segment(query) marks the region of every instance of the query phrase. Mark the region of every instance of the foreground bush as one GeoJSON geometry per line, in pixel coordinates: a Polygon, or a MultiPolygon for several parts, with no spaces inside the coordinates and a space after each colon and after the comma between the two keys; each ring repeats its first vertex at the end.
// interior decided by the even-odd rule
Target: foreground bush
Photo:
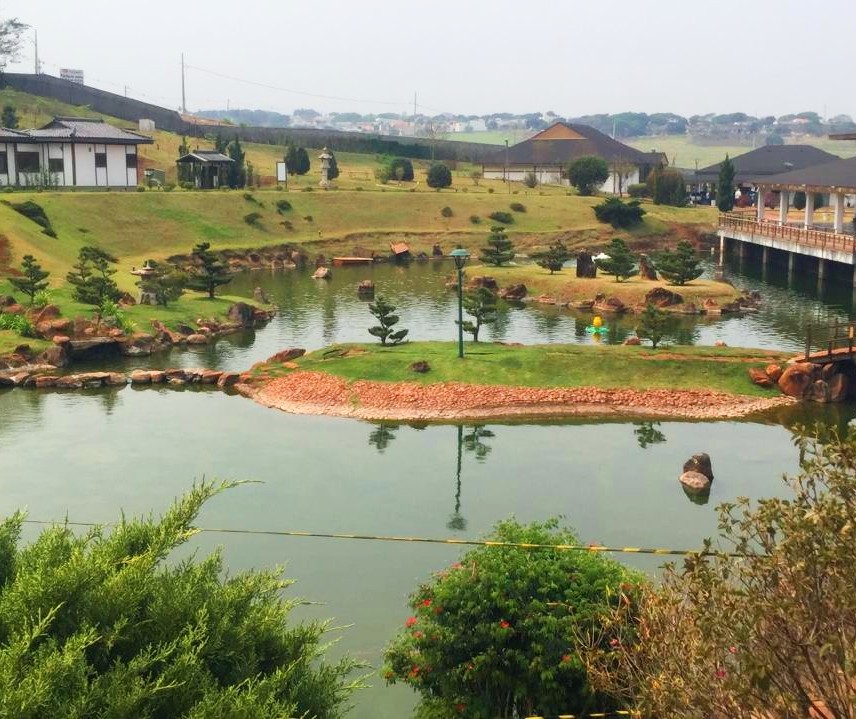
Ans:
{"type": "Polygon", "coordinates": [[[639,200],[632,200],[625,202],[615,197],[609,197],[593,208],[596,217],[600,222],[609,223],[614,229],[628,228],[641,223],[646,212],[640,205],[639,200]]]}
{"type": "MultiPolygon", "coordinates": [[[[422,694],[418,716],[499,719],[537,715],[548,716],[611,708],[616,705],[591,691],[572,636],[595,626],[600,613],[617,606],[632,593],[636,576],[614,561],[587,552],[505,547],[481,547],[468,552],[461,561],[418,588],[409,600],[413,613],[386,651],[385,677],[389,683],[404,682],[422,694]]],[[[502,542],[548,544],[577,544],[577,539],[570,531],[559,529],[555,521],[522,525],[514,521],[499,522],[490,538],[502,542]]]]}
{"type": "Polygon", "coordinates": [[[339,717],[354,686],[345,678],[355,666],[348,658],[333,664],[323,661],[321,639],[327,627],[317,623],[288,626],[289,614],[297,602],[281,598],[280,591],[289,585],[273,569],[223,578],[221,555],[167,563],[167,556],[194,534],[193,524],[203,503],[222,488],[202,483],[173,505],[160,519],[123,520],[109,533],[99,528],[77,535],[64,525],[46,529],[32,545],[18,547],[23,515],[17,514],[0,525],[0,717],[171,717],[217,719],[245,717],[272,719],[294,716],[339,717]]]}
{"type": "Polygon", "coordinates": [[[451,186],[452,182],[452,175],[448,166],[441,163],[434,163],[429,169],[427,173],[427,183],[429,187],[439,189],[451,186]]]}
{"type": "Polygon", "coordinates": [[[785,479],[791,491],[785,497],[762,500],[752,506],[745,497],[719,507],[721,540],[722,552],[706,542],[709,556],[691,555],[682,568],[668,567],[660,588],[646,588],[639,607],[620,607],[599,633],[591,634],[586,660],[593,683],[644,716],[698,719],[705,717],[816,717],[850,719],[856,711],[856,592],[856,432],[843,439],[833,436],[827,446],[801,436],[797,442],[802,459],[799,477],[785,479]]]}

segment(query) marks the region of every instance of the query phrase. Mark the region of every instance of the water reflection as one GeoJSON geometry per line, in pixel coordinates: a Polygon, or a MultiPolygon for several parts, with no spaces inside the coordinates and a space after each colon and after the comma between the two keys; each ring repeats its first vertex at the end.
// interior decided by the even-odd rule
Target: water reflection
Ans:
{"type": "Polygon", "coordinates": [[[634,434],[637,439],[637,443],[641,449],[645,449],[650,445],[666,442],[666,437],[664,433],[656,428],[660,426],[660,422],[646,421],[634,424],[634,434]]]}
{"type": "Polygon", "coordinates": [[[396,437],[396,433],[399,428],[398,424],[379,423],[369,435],[368,444],[374,447],[382,455],[389,445],[396,437]]]}
{"type": "Polygon", "coordinates": [[[456,430],[457,437],[456,485],[454,510],[447,524],[447,528],[453,531],[462,531],[466,529],[467,525],[467,521],[461,514],[461,477],[463,446],[463,425],[457,425],[456,430]]]}
{"type": "Polygon", "coordinates": [[[465,450],[474,453],[477,461],[483,461],[492,450],[492,448],[481,440],[485,439],[494,438],[495,435],[493,431],[486,429],[484,425],[475,425],[471,427],[470,432],[463,437],[463,442],[465,450]]]}

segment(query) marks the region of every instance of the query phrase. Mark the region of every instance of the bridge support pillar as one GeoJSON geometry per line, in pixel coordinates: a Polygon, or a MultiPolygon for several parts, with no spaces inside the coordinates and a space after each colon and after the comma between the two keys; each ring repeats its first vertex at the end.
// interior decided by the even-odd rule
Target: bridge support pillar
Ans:
{"type": "Polygon", "coordinates": [[[795,261],[796,253],[790,252],[788,254],[788,278],[790,282],[794,274],[795,268],[795,261]]]}
{"type": "Polygon", "coordinates": [[[819,284],[825,280],[827,271],[827,260],[823,259],[818,259],[818,271],[817,275],[819,284]]]}
{"type": "Polygon", "coordinates": [[[741,262],[746,258],[748,249],[747,247],[747,243],[737,240],[738,248],[738,255],[741,262]]]}
{"type": "Polygon", "coordinates": [[[856,292],[856,265],[854,265],[852,287],[853,285],[854,292],[856,292]]]}
{"type": "Polygon", "coordinates": [[[761,264],[762,276],[762,280],[766,281],[768,272],[770,257],[770,248],[765,245],[762,249],[762,260],[761,264]]]}

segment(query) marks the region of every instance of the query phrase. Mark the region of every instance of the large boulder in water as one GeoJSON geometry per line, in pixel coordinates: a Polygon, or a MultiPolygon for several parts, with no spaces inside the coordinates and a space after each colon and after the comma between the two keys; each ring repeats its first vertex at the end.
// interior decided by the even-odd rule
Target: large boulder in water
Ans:
{"type": "Polygon", "coordinates": [[[711,482],[714,478],[710,456],[706,453],[697,453],[684,463],[683,468],[683,473],[693,472],[701,474],[711,482]]]}
{"type": "Polygon", "coordinates": [[[237,323],[244,327],[252,327],[254,322],[254,315],[255,307],[243,302],[237,302],[228,309],[227,315],[230,321],[237,323]]]}
{"type": "Polygon", "coordinates": [[[499,298],[511,301],[519,301],[524,299],[527,295],[527,287],[523,284],[514,284],[500,290],[499,293],[499,298]]]}
{"type": "Polygon", "coordinates": [[[798,362],[787,367],[780,376],[778,382],[779,387],[784,394],[799,399],[803,399],[811,386],[820,377],[820,370],[815,364],[804,362],[798,362]]]}
{"type": "Polygon", "coordinates": [[[710,490],[711,481],[702,473],[695,471],[686,471],[680,476],[679,480],[686,491],[699,494],[706,493],[710,490]]]}
{"type": "Polygon", "coordinates": [[[645,294],[644,304],[651,304],[659,308],[667,307],[682,304],[684,300],[681,295],[664,287],[655,287],[645,294]]]}

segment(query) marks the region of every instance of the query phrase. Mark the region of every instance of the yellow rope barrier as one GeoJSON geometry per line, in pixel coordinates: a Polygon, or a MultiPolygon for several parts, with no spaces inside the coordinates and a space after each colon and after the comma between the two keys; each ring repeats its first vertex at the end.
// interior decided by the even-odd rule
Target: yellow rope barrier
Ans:
{"type": "MultiPolygon", "coordinates": [[[[330,539],[417,543],[532,549],[548,549],[556,551],[583,551],[597,553],[624,553],[681,556],[693,554],[710,554],[701,551],[680,549],[635,547],[617,547],[594,544],[587,545],[520,543],[486,540],[360,534],[329,533],[289,530],[262,530],[200,527],[194,530],[201,533],[211,533],[330,539]]],[[[106,523],[102,524],[85,522],[35,520],[27,519],[25,523],[44,525],[59,525],[89,527],[117,527],[116,523],[106,523]]],[[[730,553],[729,556],[745,556],[737,553],[730,553]]]]}

